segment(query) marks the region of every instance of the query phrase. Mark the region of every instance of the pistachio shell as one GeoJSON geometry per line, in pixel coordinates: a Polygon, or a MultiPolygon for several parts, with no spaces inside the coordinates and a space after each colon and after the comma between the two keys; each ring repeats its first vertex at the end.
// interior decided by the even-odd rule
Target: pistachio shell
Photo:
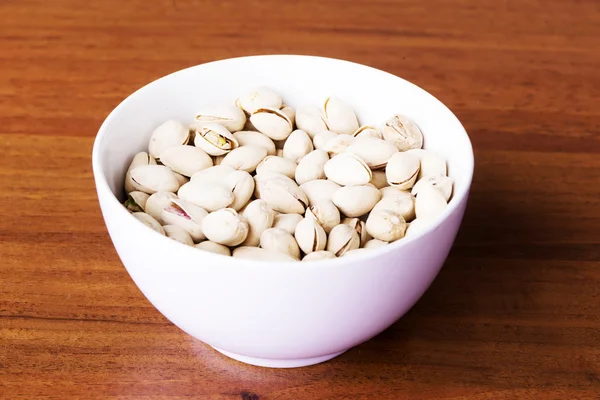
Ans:
{"type": "Polygon", "coordinates": [[[127,171],[124,184],[125,192],[129,193],[136,190],[131,179],[131,170],[138,166],[149,165],[156,165],[156,160],[146,152],[140,152],[135,154],[129,167],[127,171]]]}
{"type": "Polygon", "coordinates": [[[206,251],[227,256],[231,256],[231,251],[228,247],[221,244],[210,241],[207,240],[199,243],[194,246],[195,247],[203,250],[206,251]]]}
{"type": "Polygon", "coordinates": [[[292,132],[293,126],[287,115],[278,109],[263,107],[258,109],[250,115],[250,120],[257,130],[262,133],[275,140],[282,140],[287,138],[292,132]]]}
{"type": "Polygon", "coordinates": [[[132,212],[145,212],[146,203],[149,197],[149,195],[143,192],[139,191],[133,191],[128,193],[128,197],[124,204],[127,209],[132,212]]]}
{"type": "Polygon", "coordinates": [[[196,205],[181,199],[171,199],[167,205],[162,210],[160,214],[160,220],[164,224],[175,225],[180,227],[188,233],[194,242],[198,242],[205,239],[205,235],[202,231],[202,222],[208,213],[206,210],[196,205]]]}
{"type": "Polygon", "coordinates": [[[331,180],[321,179],[309,181],[300,185],[300,187],[303,191],[308,199],[311,206],[322,200],[331,200],[335,191],[337,191],[341,186],[331,180]]]}
{"type": "Polygon", "coordinates": [[[316,149],[325,150],[326,146],[326,143],[331,139],[337,136],[339,136],[335,133],[327,130],[319,132],[317,135],[314,136],[313,140],[314,148],[316,149]]]}
{"type": "Polygon", "coordinates": [[[180,187],[186,183],[191,179],[179,173],[175,172],[173,172],[174,175],[178,182],[180,187]]]}
{"type": "Polygon", "coordinates": [[[274,222],[275,216],[276,215],[272,208],[267,204],[268,203],[260,198],[249,203],[244,210],[242,215],[248,223],[249,227],[249,231],[243,245],[248,246],[258,246],[260,241],[260,237],[263,231],[272,227],[274,222]]]}
{"type": "Polygon", "coordinates": [[[267,156],[257,165],[256,170],[257,175],[260,175],[268,173],[278,173],[286,176],[292,179],[295,177],[295,173],[297,166],[295,162],[291,160],[282,157],[274,156],[267,156]]]}
{"type": "Polygon", "coordinates": [[[407,151],[407,153],[413,154],[419,159],[420,163],[420,170],[417,181],[426,176],[439,175],[447,175],[447,169],[446,160],[440,155],[432,151],[421,149],[412,149],[407,151]]]}
{"type": "Polygon", "coordinates": [[[131,214],[141,222],[155,231],[163,235],[165,235],[165,233],[162,227],[158,221],[148,214],[147,213],[139,212],[135,212],[131,214]]]}
{"type": "Polygon", "coordinates": [[[400,194],[400,195],[410,193],[409,191],[400,189],[400,188],[393,186],[388,186],[381,188],[380,191],[382,194],[382,198],[385,197],[392,196],[400,194]]]}
{"type": "Polygon", "coordinates": [[[301,159],[295,170],[295,180],[300,185],[313,180],[322,179],[326,178],[324,171],[324,165],[329,159],[328,154],[322,150],[313,150],[301,159]]]}
{"type": "Polygon", "coordinates": [[[412,154],[404,152],[400,152],[393,155],[388,162],[386,169],[386,174],[389,185],[395,186],[401,189],[410,189],[414,184],[418,175],[420,164],[417,158],[412,154]]]}
{"type": "Polygon", "coordinates": [[[295,110],[293,108],[284,104],[281,108],[280,110],[285,114],[287,115],[291,122],[293,127],[295,124],[296,113],[295,110]]]}
{"type": "Polygon", "coordinates": [[[157,192],[151,195],[150,195],[146,202],[145,212],[157,220],[160,224],[164,224],[164,221],[162,219],[162,211],[167,207],[168,207],[172,200],[177,199],[177,197],[174,193],[168,192],[157,192]]]}
{"type": "Polygon", "coordinates": [[[361,158],[349,153],[342,153],[335,156],[325,163],[324,167],[324,171],[327,178],[343,186],[358,185],[364,185],[371,181],[372,175],[371,170],[361,158]]]}
{"type": "Polygon", "coordinates": [[[303,220],[303,216],[299,214],[277,214],[274,219],[273,228],[280,228],[284,230],[293,235],[295,232],[296,227],[299,222],[303,220]]]}
{"type": "Polygon", "coordinates": [[[332,201],[342,214],[348,217],[359,217],[369,212],[381,198],[381,192],[376,188],[372,186],[362,185],[358,185],[354,186],[347,186],[339,189],[332,195],[332,201]]]}
{"type": "Polygon", "coordinates": [[[370,137],[374,138],[383,139],[383,136],[381,132],[374,127],[368,125],[364,125],[360,127],[351,135],[358,138],[361,137],[370,137]]]}
{"type": "Polygon", "coordinates": [[[263,147],[251,145],[238,147],[229,152],[224,158],[221,165],[226,165],[238,170],[242,170],[250,173],[254,172],[257,166],[267,155],[267,150],[263,147]]]}
{"type": "Polygon", "coordinates": [[[265,230],[264,230],[260,236],[260,247],[267,250],[274,251],[286,254],[298,259],[300,258],[300,250],[294,236],[285,230],[280,228],[270,228],[265,230]]]}
{"type": "Polygon", "coordinates": [[[204,209],[209,212],[212,212],[222,208],[228,207],[234,200],[234,195],[230,189],[223,183],[215,183],[217,182],[206,183],[198,181],[192,181],[182,186],[178,192],[178,197],[186,201],[188,201],[204,209]]]}
{"type": "Polygon", "coordinates": [[[390,210],[403,217],[407,222],[415,218],[415,197],[411,194],[407,192],[402,192],[397,194],[388,196],[383,198],[373,207],[373,211],[377,210],[384,209],[390,210]]]}
{"type": "MultiPolygon", "coordinates": [[[[364,244],[363,248],[368,249],[373,249],[385,246],[389,243],[388,242],[377,239],[371,239],[364,244]]],[[[408,231],[407,229],[407,233],[408,235],[408,231]]]]}
{"type": "Polygon", "coordinates": [[[313,106],[302,106],[297,108],[296,113],[296,124],[298,128],[304,131],[312,138],[317,134],[328,129],[328,128],[319,109],[313,106]]]}
{"type": "Polygon", "coordinates": [[[370,250],[363,248],[356,248],[358,249],[353,249],[344,253],[343,256],[346,257],[350,257],[363,253],[367,252],[370,250]]]}
{"type": "Polygon", "coordinates": [[[319,224],[324,228],[325,232],[329,234],[329,233],[336,225],[340,224],[340,213],[338,209],[331,200],[321,200],[306,210],[307,218],[309,214],[316,219],[319,224]]]}
{"type": "Polygon", "coordinates": [[[308,204],[308,200],[305,194],[297,185],[295,181],[283,175],[274,175],[264,179],[259,179],[257,182],[260,198],[265,200],[275,211],[283,213],[294,213],[303,214],[308,204]]]}
{"type": "Polygon", "coordinates": [[[149,144],[149,154],[155,158],[159,158],[161,153],[168,148],[174,146],[187,144],[189,140],[189,132],[188,128],[178,121],[174,120],[168,120],[159,126],[152,132],[149,144]]]}
{"type": "Polygon", "coordinates": [[[243,93],[236,101],[237,105],[248,114],[252,114],[258,109],[267,107],[270,108],[280,109],[283,103],[281,96],[271,89],[267,87],[262,86],[260,87],[256,87],[243,93]]]}
{"type": "Polygon", "coordinates": [[[331,155],[336,155],[345,152],[348,147],[354,143],[357,139],[350,135],[341,134],[335,136],[328,140],[324,144],[323,149],[331,155]]]}
{"type": "Polygon", "coordinates": [[[409,237],[410,236],[414,236],[420,233],[426,229],[430,224],[432,220],[426,219],[416,219],[411,222],[407,228],[405,236],[409,237]]]}
{"type": "Polygon", "coordinates": [[[200,123],[216,123],[222,125],[230,131],[233,132],[242,130],[246,121],[246,115],[242,110],[234,105],[221,105],[219,106],[208,106],[201,109],[195,116],[196,121],[200,123]]]}
{"type": "Polygon", "coordinates": [[[264,147],[267,151],[267,155],[276,155],[276,149],[275,144],[272,139],[265,135],[259,132],[255,131],[239,131],[232,134],[237,141],[240,147],[250,145],[259,146],[264,147]]]}
{"type": "Polygon", "coordinates": [[[236,258],[261,261],[282,262],[295,262],[299,261],[299,260],[286,254],[278,252],[272,251],[257,247],[242,246],[233,250],[232,256],[236,258]]]}
{"type": "Polygon", "coordinates": [[[453,186],[453,179],[444,175],[439,174],[437,175],[427,176],[420,179],[413,187],[411,193],[416,196],[419,192],[425,186],[430,186],[441,191],[447,203],[450,198],[452,194],[453,186]]]}
{"type": "Polygon", "coordinates": [[[166,236],[181,243],[186,245],[193,246],[194,242],[190,236],[184,229],[179,226],[175,225],[164,225],[163,228],[166,236]]]}
{"type": "Polygon", "coordinates": [[[240,216],[235,210],[228,208],[224,208],[210,213],[202,220],[202,229],[206,237],[212,241],[223,245],[232,246],[236,246],[242,243],[247,237],[249,230],[249,226],[245,219],[240,216]]]}
{"type": "Polygon", "coordinates": [[[173,192],[177,191],[180,185],[177,179],[171,169],[165,166],[155,165],[142,165],[131,170],[131,180],[135,189],[150,194],[160,191],[164,191],[173,192]]]}
{"type": "Polygon", "coordinates": [[[294,234],[296,241],[301,249],[306,254],[321,250],[324,250],[327,242],[327,234],[314,218],[304,218],[304,219],[298,223],[294,234]]]}
{"type": "Polygon", "coordinates": [[[324,118],[330,130],[339,134],[345,134],[352,135],[359,127],[356,115],[348,103],[341,99],[336,97],[330,97],[325,100],[323,107],[324,113],[324,118]]]}
{"type": "Polygon", "coordinates": [[[321,250],[319,251],[313,252],[306,255],[302,259],[303,262],[308,261],[315,261],[327,259],[332,259],[337,257],[331,252],[325,250],[321,250]]]}
{"type": "Polygon", "coordinates": [[[224,165],[217,165],[203,170],[196,173],[191,177],[190,181],[195,182],[210,183],[214,182],[219,183],[225,181],[230,174],[236,170],[231,167],[224,165]]]}
{"type": "Polygon", "coordinates": [[[360,244],[360,239],[355,229],[349,225],[345,224],[339,224],[332,229],[328,237],[326,250],[333,253],[338,257],[343,256],[348,251],[359,248],[360,244]]]}
{"type": "Polygon", "coordinates": [[[380,169],[385,167],[392,156],[398,152],[397,148],[392,144],[381,139],[365,137],[358,137],[351,145],[347,147],[346,152],[354,154],[361,158],[371,169],[380,169]]]}
{"type": "Polygon", "coordinates": [[[370,234],[366,231],[366,223],[358,218],[345,217],[340,223],[345,224],[351,226],[357,233],[360,239],[361,246],[364,246],[371,238],[370,234]]]}
{"type": "Polygon", "coordinates": [[[249,173],[245,171],[234,171],[228,175],[225,180],[225,184],[232,192],[234,196],[234,201],[228,207],[237,211],[241,210],[248,202],[252,197],[255,187],[255,181],[249,173]]]}
{"type": "Polygon", "coordinates": [[[384,170],[376,170],[372,171],[372,178],[370,182],[368,182],[379,189],[381,189],[388,186],[387,178],[386,174],[384,170]]]}
{"type": "Polygon", "coordinates": [[[185,145],[176,145],[168,148],[162,151],[160,159],[162,164],[169,167],[173,171],[187,177],[191,177],[195,173],[213,166],[213,160],[205,151],[197,147],[185,145]]]}
{"type": "Polygon", "coordinates": [[[424,185],[418,192],[416,196],[415,207],[415,211],[417,219],[424,220],[431,220],[436,218],[443,213],[447,206],[446,200],[442,191],[430,185],[424,185]]]}
{"type": "Polygon", "coordinates": [[[384,139],[391,142],[401,151],[406,151],[410,149],[420,149],[423,144],[423,134],[417,125],[411,120],[408,117],[397,114],[385,122],[382,132],[384,139]]]}
{"type": "Polygon", "coordinates": [[[301,130],[294,130],[289,136],[285,142],[283,149],[283,157],[297,163],[305,156],[314,150],[312,140],[305,131],[301,130]]]}
{"type": "Polygon", "coordinates": [[[236,148],[240,145],[239,144],[231,132],[222,125],[214,123],[196,124],[191,125],[191,131],[194,135],[194,145],[200,148],[213,157],[223,155],[236,148]]]}
{"type": "Polygon", "coordinates": [[[375,238],[383,241],[390,242],[400,239],[404,236],[406,228],[406,222],[401,216],[389,210],[378,210],[370,213],[366,222],[366,228],[368,233],[375,238]]]}

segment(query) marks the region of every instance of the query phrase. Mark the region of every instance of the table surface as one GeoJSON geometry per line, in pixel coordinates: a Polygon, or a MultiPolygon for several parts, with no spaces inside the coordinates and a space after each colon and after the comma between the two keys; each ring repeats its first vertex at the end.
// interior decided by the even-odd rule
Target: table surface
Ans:
{"type": "Polygon", "coordinates": [[[105,0],[85,3],[73,0],[4,0],[0,2],[0,346],[0,398],[108,398],[321,399],[597,399],[600,394],[600,46],[600,1],[532,0],[328,1],[278,2],[105,0]],[[184,67],[227,57],[273,53],[309,54],[342,58],[383,69],[412,81],[445,102],[464,124],[475,146],[476,168],[469,208],[453,250],[438,278],[415,307],[387,331],[327,363],[299,369],[263,369],[229,360],[171,325],[142,295],[123,268],[111,244],[98,208],[91,168],[91,151],[94,137],[104,118],[123,98],[150,81],[184,67]]]}

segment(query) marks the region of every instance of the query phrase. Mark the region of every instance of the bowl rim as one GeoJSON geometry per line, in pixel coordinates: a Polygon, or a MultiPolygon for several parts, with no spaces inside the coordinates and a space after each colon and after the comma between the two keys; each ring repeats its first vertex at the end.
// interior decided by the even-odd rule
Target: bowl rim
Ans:
{"type": "MultiPolygon", "coordinates": [[[[421,92],[448,111],[460,128],[460,132],[464,137],[468,152],[465,171],[465,185],[453,193],[452,200],[441,215],[432,220],[430,224],[415,234],[366,252],[360,252],[349,258],[339,257],[331,259],[316,260],[311,262],[283,261],[274,262],[265,260],[239,259],[210,252],[211,256],[227,258],[230,265],[237,265],[245,267],[274,268],[281,268],[281,263],[286,268],[333,268],[341,266],[351,260],[355,263],[372,259],[407,246],[441,227],[442,222],[449,218],[466,199],[469,194],[474,172],[474,154],[471,140],[463,125],[453,112],[441,101],[426,90],[407,80],[391,73],[368,65],[342,59],[311,55],[289,54],[265,54],[218,59],[187,67],[170,73],[147,83],[130,94],[115,107],[111,111],[100,126],[95,138],[92,151],[92,168],[96,187],[98,192],[106,192],[110,194],[109,201],[115,205],[119,205],[124,215],[128,215],[135,221],[143,225],[124,208],[110,188],[104,173],[101,150],[104,139],[117,114],[130,102],[148,87],[165,80],[175,75],[210,65],[231,62],[237,62],[247,59],[258,59],[267,61],[272,59],[285,58],[290,59],[299,58],[316,60],[321,62],[338,63],[371,70],[378,73],[387,75],[391,78],[401,80],[406,84],[421,92]]],[[[166,243],[181,247],[180,251],[192,251],[197,252],[203,250],[170,239],[148,228],[149,233],[162,237],[166,243]]]]}

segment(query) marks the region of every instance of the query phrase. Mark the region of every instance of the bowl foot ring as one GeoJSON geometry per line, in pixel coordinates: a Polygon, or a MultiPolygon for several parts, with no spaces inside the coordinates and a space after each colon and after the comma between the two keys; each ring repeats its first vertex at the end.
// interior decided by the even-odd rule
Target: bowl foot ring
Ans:
{"type": "Polygon", "coordinates": [[[244,363],[257,366],[275,368],[293,368],[313,365],[327,361],[345,352],[347,350],[331,354],[311,358],[291,359],[272,359],[251,357],[233,353],[213,347],[217,351],[228,357],[241,362],[244,363]]]}

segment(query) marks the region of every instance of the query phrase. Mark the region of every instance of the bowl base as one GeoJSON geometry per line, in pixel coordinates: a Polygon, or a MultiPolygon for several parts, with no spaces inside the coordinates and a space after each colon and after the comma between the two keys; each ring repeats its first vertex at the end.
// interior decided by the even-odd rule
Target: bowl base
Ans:
{"type": "Polygon", "coordinates": [[[251,357],[233,353],[213,347],[217,351],[235,360],[248,364],[261,367],[280,368],[294,368],[312,365],[327,361],[345,352],[346,350],[331,354],[311,358],[291,359],[272,359],[251,357]]]}

